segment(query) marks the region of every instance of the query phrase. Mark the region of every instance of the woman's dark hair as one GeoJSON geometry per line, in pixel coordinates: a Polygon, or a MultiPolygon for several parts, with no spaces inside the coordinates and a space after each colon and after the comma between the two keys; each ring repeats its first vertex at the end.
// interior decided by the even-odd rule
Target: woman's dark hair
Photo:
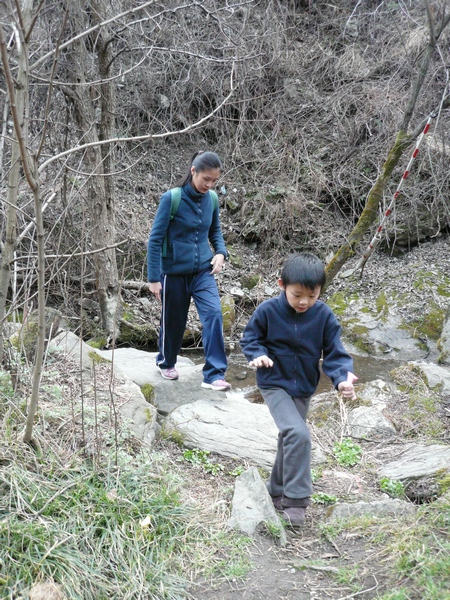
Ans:
{"type": "Polygon", "coordinates": [[[216,153],[209,151],[204,152],[200,151],[194,154],[191,159],[189,166],[188,171],[184,177],[178,182],[177,186],[182,187],[188,184],[192,179],[191,167],[194,166],[196,172],[214,169],[222,169],[222,165],[221,161],[219,157],[216,153]]]}
{"type": "Polygon", "coordinates": [[[314,255],[309,253],[298,253],[288,257],[284,263],[280,277],[284,286],[291,284],[299,284],[313,290],[319,285],[322,290],[326,281],[326,275],[324,266],[321,260],[314,255]]]}

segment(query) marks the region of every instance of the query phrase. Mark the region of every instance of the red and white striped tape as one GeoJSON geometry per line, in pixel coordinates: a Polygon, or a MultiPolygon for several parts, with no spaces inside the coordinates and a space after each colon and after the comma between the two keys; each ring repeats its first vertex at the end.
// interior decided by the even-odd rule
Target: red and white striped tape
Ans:
{"type": "Polygon", "coordinates": [[[347,277],[364,268],[365,264],[381,240],[381,234],[384,228],[385,223],[391,214],[403,184],[410,172],[412,164],[419,152],[420,145],[424,137],[429,131],[432,119],[436,117],[435,113],[431,113],[422,132],[418,138],[413,152],[389,205],[385,212],[375,233],[364,254],[353,269],[342,274],[341,277],[347,277]]]}

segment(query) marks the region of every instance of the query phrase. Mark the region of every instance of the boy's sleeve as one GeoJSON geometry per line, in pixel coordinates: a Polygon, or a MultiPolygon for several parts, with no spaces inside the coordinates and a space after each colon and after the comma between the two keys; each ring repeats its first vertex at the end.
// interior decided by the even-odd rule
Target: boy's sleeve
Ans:
{"type": "Polygon", "coordinates": [[[267,319],[263,309],[260,305],[256,310],[244,329],[243,335],[239,343],[245,356],[249,362],[257,357],[264,355],[268,356],[268,351],[265,345],[267,337],[267,319]]]}
{"type": "Polygon", "coordinates": [[[346,381],[348,372],[353,372],[353,360],[350,355],[346,352],[341,340],[341,326],[333,313],[331,313],[327,321],[324,333],[323,360],[322,367],[323,372],[329,377],[336,389],[341,381],[346,381]]]}

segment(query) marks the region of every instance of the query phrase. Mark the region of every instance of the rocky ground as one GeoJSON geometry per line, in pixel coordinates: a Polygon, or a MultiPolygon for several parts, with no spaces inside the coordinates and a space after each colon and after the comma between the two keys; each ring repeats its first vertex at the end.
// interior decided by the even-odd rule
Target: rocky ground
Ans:
{"type": "MultiPolygon", "coordinates": [[[[379,467],[395,460],[404,447],[411,444],[439,444],[449,447],[450,393],[430,389],[423,374],[409,367],[390,375],[384,370],[383,380],[389,380],[383,413],[393,425],[396,434],[354,441],[362,448],[362,458],[354,465],[339,465],[333,456],[333,444],[348,436],[347,417],[354,406],[343,403],[334,391],[325,391],[314,402],[310,415],[313,442],[324,454],[325,460],[314,466],[316,500],[308,511],[305,527],[295,530],[286,528],[286,544],[280,544],[276,533],[262,524],[252,536],[248,552],[250,567],[245,577],[239,564],[226,579],[193,581],[190,593],[195,600],[281,599],[288,600],[341,600],[353,598],[376,599],[405,584],[409,600],[423,600],[422,592],[415,593],[412,585],[394,570],[387,540],[414,530],[416,517],[409,515],[378,518],[368,515],[352,521],[351,526],[342,526],[330,518],[331,508],[337,501],[341,504],[387,499],[391,496],[380,488],[379,467]]],[[[436,334],[423,328],[430,320],[430,306],[443,318],[449,300],[450,245],[445,238],[419,246],[398,259],[377,253],[369,262],[361,279],[335,280],[324,298],[335,306],[342,323],[346,343],[355,355],[361,370],[370,361],[375,362],[371,377],[359,372],[362,381],[377,379],[377,367],[393,357],[397,366],[424,359],[432,366],[437,359],[436,334]]],[[[248,458],[234,459],[212,451],[208,459],[216,468],[208,471],[201,462],[193,463],[184,458],[184,449],[167,434],[155,439],[156,424],[154,412],[140,400],[131,413],[122,413],[139,386],[119,380],[115,388],[122,399],[116,406],[126,419],[135,419],[136,410],[146,417],[138,423],[136,434],[168,456],[174,470],[181,473],[185,482],[184,499],[209,514],[219,528],[226,528],[230,515],[238,465],[241,472],[255,464],[248,458]]],[[[219,281],[220,292],[241,300],[246,309],[275,293],[276,267],[271,265],[254,288],[246,288],[242,282],[246,274],[230,263],[219,281]]],[[[417,507],[425,503],[438,507],[439,485],[430,480],[421,487],[409,486],[409,501],[417,507]]],[[[197,369],[183,391],[182,377],[175,395],[184,401],[187,394],[193,394],[193,402],[206,393],[198,387],[201,375],[197,369]]],[[[97,370],[95,399],[109,403],[110,376],[97,370]]],[[[234,327],[228,334],[229,347],[237,343],[239,331],[245,321],[244,311],[238,310],[234,327]]],[[[140,293],[134,293],[133,302],[157,313],[157,305],[140,293]]],[[[252,256],[249,272],[263,272],[264,264],[252,256]]],[[[170,411],[170,394],[160,393],[165,413],[170,411]]],[[[75,379],[76,367],[72,370],[64,369],[64,378],[75,379]]],[[[248,373],[241,386],[252,387],[248,373]]],[[[218,399],[207,398],[220,408],[221,394],[218,399]]],[[[267,468],[259,466],[261,476],[267,477],[267,468]]],[[[426,597],[434,600],[445,600],[442,595],[426,597]]],[[[162,382],[167,387],[174,382],[162,382]]]]}
{"type": "MultiPolygon", "coordinates": [[[[450,296],[450,241],[445,238],[436,238],[396,257],[379,252],[369,260],[362,275],[333,281],[325,296],[341,319],[347,345],[355,355],[375,357],[378,364],[389,359],[401,365],[411,360],[425,360],[431,363],[437,362],[439,354],[436,343],[450,296]]],[[[314,504],[309,511],[305,527],[299,531],[287,530],[287,546],[281,547],[264,531],[255,534],[249,554],[253,566],[246,579],[232,578],[225,583],[197,582],[192,591],[195,598],[201,600],[216,598],[222,600],[271,598],[305,600],[345,599],[356,597],[364,599],[375,598],[394,589],[401,582],[395,581],[382,551],[361,526],[350,532],[343,531],[336,536],[327,531],[327,505],[314,504]],[[350,575],[357,562],[359,575],[350,575]]],[[[246,319],[246,312],[266,298],[276,293],[277,262],[266,262],[250,253],[244,267],[232,259],[218,281],[221,294],[234,297],[237,307],[235,323],[228,333],[227,342],[233,348],[246,319]],[[254,288],[247,285],[252,274],[259,277],[254,288]]],[[[345,501],[380,497],[380,490],[372,466],[379,464],[383,445],[383,460],[393,459],[399,452],[398,439],[391,444],[380,442],[364,443],[364,463],[353,469],[329,470],[316,484],[316,490],[345,501]]],[[[225,522],[232,495],[233,481],[225,475],[212,476],[204,473],[201,468],[183,463],[183,472],[188,471],[191,486],[186,495],[204,504],[216,505],[225,522]]],[[[405,411],[405,396],[400,393],[392,395],[387,411],[400,432],[426,444],[430,441],[419,422],[405,411]]],[[[409,524],[389,520],[377,530],[408,528],[409,524]]],[[[177,446],[166,441],[161,443],[177,462],[181,453],[177,446]]],[[[322,442],[325,446],[335,437],[327,431],[322,442]]],[[[448,414],[444,413],[440,417],[448,426],[448,414]]],[[[158,308],[152,304],[151,309],[157,319],[158,308]]],[[[215,454],[213,459],[220,463],[225,459],[215,454]]],[[[196,317],[192,310],[191,320],[194,329],[196,317]]],[[[448,428],[444,438],[448,443],[448,428]]],[[[444,397],[442,407],[448,406],[444,397]]],[[[323,431],[314,431],[323,437],[323,431]]]]}
{"type": "MultiPolygon", "coordinates": [[[[310,415],[313,440],[326,455],[326,463],[314,467],[316,471],[315,493],[324,501],[315,502],[308,511],[306,523],[302,529],[286,529],[287,540],[284,546],[262,525],[254,534],[249,549],[250,570],[243,579],[238,570],[225,581],[195,581],[190,592],[196,600],[280,599],[291,600],[343,600],[349,598],[375,599],[408,582],[398,580],[382,540],[392,533],[413,530],[414,517],[384,517],[378,522],[367,516],[349,528],[336,526],[329,517],[333,499],[341,503],[369,502],[390,497],[380,487],[379,466],[393,462],[405,446],[412,443],[449,445],[449,393],[441,394],[428,388],[424,379],[417,371],[399,368],[394,376],[380,367],[389,390],[383,413],[395,427],[395,434],[386,438],[356,440],[363,450],[362,460],[356,466],[339,466],[332,460],[334,443],[347,435],[344,425],[352,406],[340,402],[334,392],[324,391],[314,404],[310,415]]],[[[377,253],[368,263],[361,279],[336,280],[327,292],[327,301],[334,302],[342,322],[347,345],[355,352],[360,371],[371,362],[371,374],[359,373],[363,382],[377,378],[377,365],[394,362],[398,368],[410,361],[425,361],[432,366],[437,359],[436,336],[424,331],[415,337],[413,329],[427,325],[430,306],[438,307],[442,320],[449,299],[450,244],[444,239],[424,244],[398,259],[377,253]],[[358,342],[359,338],[372,344],[374,355],[368,356],[358,342]],[[359,326],[364,318],[368,330],[355,329],[357,333],[349,343],[347,334],[359,326]],[[401,328],[399,319],[414,327],[401,328]],[[343,305],[341,295],[348,299],[343,305]]],[[[184,448],[164,436],[157,443],[157,448],[169,456],[175,470],[179,470],[186,481],[185,500],[209,511],[220,527],[226,527],[232,505],[237,461],[212,451],[208,459],[217,467],[214,473],[207,472],[202,464],[194,464],[183,459],[184,448]]],[[[239,281],[238,271],[228,264],[226,273],[219,280],[222,294],[238,295],[234,288],[242,289],[248,305],[276,292],[272,285],[276,272],[266,274],[252,291],[235,283],[239,281]]],[[[414,506],[436,499],[438,493],[431,480],[416,486],[410,482],[409,495],[414,506]]],[[[189,392],[196,401],[197,380],[187,379],[189,392]]],[[[162,393],[164,412],[171,411],[170,394],[162,393]]],[[[244,469],[253,465],[250,459],[239,459],[239,465],[244,469]]],[[[234,384],[244,387],[252,384],[248,377],[234,384]]],[[[411,600],[423,600],[408,587],[411,600]]],[[[227,339],[231,345],[239,325],[227,339]]],[[[245,364],[239,363],[238,370],[245,371],[245,364]]],[[[197,368],[194,378],[201,378],[197,368]]],[[[264,478],[268,469],[261,469],[264,478]]]]}

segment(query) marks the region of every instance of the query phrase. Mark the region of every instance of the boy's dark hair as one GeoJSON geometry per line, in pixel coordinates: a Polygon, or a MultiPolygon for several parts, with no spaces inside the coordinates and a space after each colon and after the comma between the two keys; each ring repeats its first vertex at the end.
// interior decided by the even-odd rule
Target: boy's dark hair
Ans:
{"type": "Polygon", "coordinates": [[[300,284],[312,290],[319,286],[322,290],[326,281],[326,275],[324,266],[321,260],[314,255],[309,253],[298,253],[288,257],[284,263],[280,277],[284,286],[292,284],[300,284]]]}
{"type": "Polygon", "coordinates": [[[222,169],[222,164],[220,158],[216,153],[209,151],[204,152],[202,151],[197,151],[192,157],[186,174],[177,184],[178,187],[183,187],[192,181],[192,177],[191,168],[193,165],[197,173],[207,170],[216,169],[222,169]]]}

